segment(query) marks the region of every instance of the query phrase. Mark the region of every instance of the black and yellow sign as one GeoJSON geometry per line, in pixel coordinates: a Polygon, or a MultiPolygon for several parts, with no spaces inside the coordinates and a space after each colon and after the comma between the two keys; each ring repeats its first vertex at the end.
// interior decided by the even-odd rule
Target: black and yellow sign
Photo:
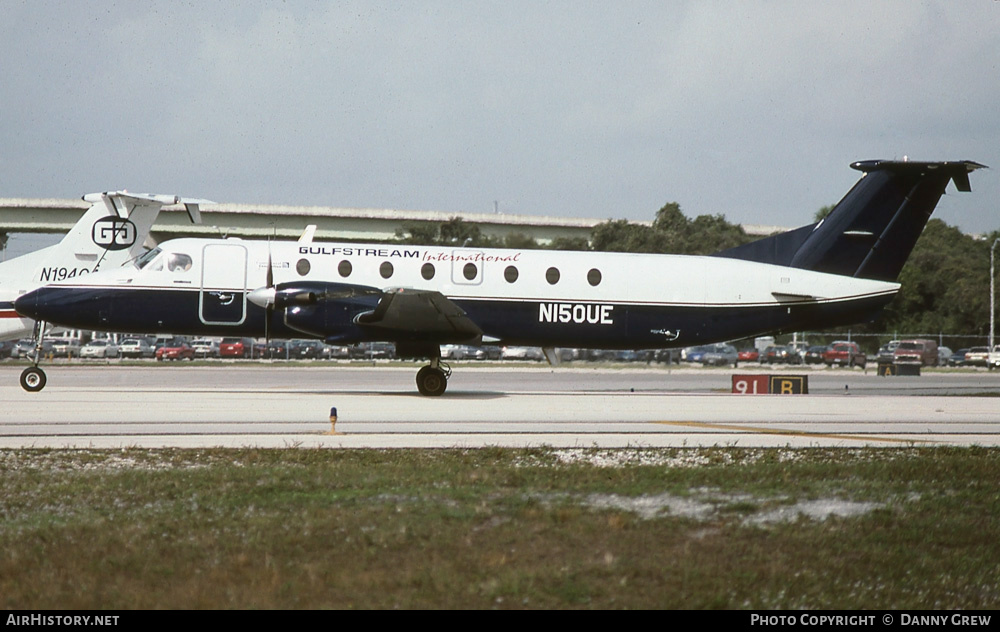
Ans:
{"type": "Polygon", "coordinates": [[[808,376],[804,375],[732,375],[732,392],[740,394],[808,394],[808,376]]]}
{"type": "Polygon", "coordinates": [[[769,378],[769,394],[808,394],[808,376],[804,375],[771,375],[769,378]]]}

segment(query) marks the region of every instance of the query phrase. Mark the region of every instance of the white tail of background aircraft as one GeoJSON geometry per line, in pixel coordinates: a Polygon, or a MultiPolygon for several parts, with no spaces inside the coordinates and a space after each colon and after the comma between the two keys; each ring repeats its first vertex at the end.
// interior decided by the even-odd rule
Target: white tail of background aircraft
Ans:
{"type": "Polygon", "coordinates": [[[34,320],[22,317],[14,311],[13,302],[17,297],[45,284],[77,277],[117,267],[141,254],[144,244],[162,206],[183,203],[193,223],[200,223],[199,205],[210,201],[166,195],[137,194],[124,191],[87,194],[83,199],[93,204],[58,244],[0,263],[0,340],[7,340],[31,335],[35,324],[34,320]]]}

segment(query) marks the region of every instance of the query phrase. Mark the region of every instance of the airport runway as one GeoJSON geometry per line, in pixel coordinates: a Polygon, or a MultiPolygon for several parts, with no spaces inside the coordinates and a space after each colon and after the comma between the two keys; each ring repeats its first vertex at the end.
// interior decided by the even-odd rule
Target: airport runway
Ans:
{"type": "MultiPolygon", "coordinates": [[[[732,395],[732,369],[600,368],[457,364],[446,395],[436,399],[416,395],[414,366],[301,365],[220,363],[216,366],[99,364],[87,365],[47,365],[48,385],[40,393],[25,393],[17,382],[24,365],[0,364],[0,448],[240,447],[421,448],[466,447],[674,447],[729,446],[759,447],[967,445],[1000,446],[1000,373],[954,371],[926,372],[920,377],[877,377],[873,370],[776,370],[772,373],[809,375],[809,395],[732,395]],[[331,434],[330,410],[337,408],[336,434],[331,434]]],[[[767,373],[754,364],[735,373],[767,373]]]]}

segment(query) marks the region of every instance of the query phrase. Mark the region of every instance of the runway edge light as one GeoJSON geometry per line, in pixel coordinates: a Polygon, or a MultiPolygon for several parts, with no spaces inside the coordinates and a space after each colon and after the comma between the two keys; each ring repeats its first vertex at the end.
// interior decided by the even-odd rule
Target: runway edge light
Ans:
{"type": "Polygon", "coordinates": [[[330,418],[331,428],[328,434],[332,435],[337,434],[335,427],[337,419],[337,407],[331,407],[330,412],[330,418]]]}

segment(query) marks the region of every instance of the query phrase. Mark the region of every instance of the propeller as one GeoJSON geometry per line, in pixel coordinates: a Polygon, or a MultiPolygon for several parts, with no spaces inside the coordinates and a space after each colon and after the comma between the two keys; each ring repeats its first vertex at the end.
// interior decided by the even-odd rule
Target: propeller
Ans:
{"type": "Polygon", "coordinates": [[[248,293],[247,298],[252,303],[264,308],[265,312],[265,321],[264,325],[265,341],[265,354],[270,345],[270,324],[274,310],[276,293],[274,282],[273,265],[272,261],[271,242],[270,237],[268,240],[268,257],[267,262],[265,286],[255,289],[248,293]]]}
{"type": "Polygon", "coordinates": [[[266,274],[265,292],[269,293],[269,299],[265,306],[265,348],[266,352],[270,353],[270,324],[274,309],[274,299],[275,291],[274,287],[273,270],[271,246],[271,241],[269,238],[268,243],[268,256],[266,274]]]}

